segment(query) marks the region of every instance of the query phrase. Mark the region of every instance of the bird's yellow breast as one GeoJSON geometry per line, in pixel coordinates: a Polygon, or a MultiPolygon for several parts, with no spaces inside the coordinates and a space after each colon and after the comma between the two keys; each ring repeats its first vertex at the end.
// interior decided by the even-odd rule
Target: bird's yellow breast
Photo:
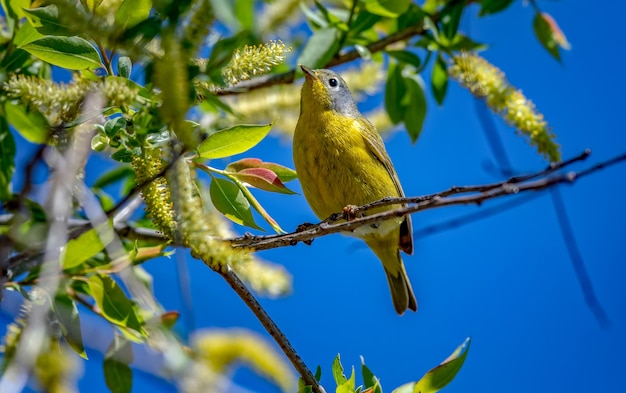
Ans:
{"type": "Polygon", "coordinates": [[[305,112],[301,114],[294,135],[294,161],[304,194],[314,212],[320,219],[324,219],[334,213],[341,212],[346,205],[362,205],[389,196],[399,196],[390,174],[366,144],[362,131],[363,123],[352,117],[339,115],[330,111],[321,111],[315,115],[305,112]]]}

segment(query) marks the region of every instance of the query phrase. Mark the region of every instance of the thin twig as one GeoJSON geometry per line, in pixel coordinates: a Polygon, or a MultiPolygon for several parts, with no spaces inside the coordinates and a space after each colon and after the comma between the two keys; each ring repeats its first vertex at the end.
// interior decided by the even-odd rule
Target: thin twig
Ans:
{"type": "Polygon", "coordinates": [[[252,311],[263,326],[274,339],[287,356],[294,367],[302,377],[305,383],[312,387],[313,392],[320,393],[325,393],[324,389],[318,382],[310,370],[297,353],[287,338],[282,332],[249,290],[229,266],[225,271],[218,269],[213,269],[220,274],[252,311]]]}
{"type": "MultiPolygon", "coordinates": [[[[214,90],[214,94],[218,96],[235,95],[249,92],[250,91],[276,85],[293,83],[296,73],[295,69],[280,74],[266,75],[254,78],[250,80],[242,82],[232,87],[214,90]]],[[[366,46],[370,53],[375,53],[383,50],[390,45],[410,38],[424,32],[424,27],[420,24],[411,26],[383,38],[366,46]]],[[[359,58],[361,53],[354,49],[336,56],[324,67],[329,68],[355,60],[359,58]]]]}

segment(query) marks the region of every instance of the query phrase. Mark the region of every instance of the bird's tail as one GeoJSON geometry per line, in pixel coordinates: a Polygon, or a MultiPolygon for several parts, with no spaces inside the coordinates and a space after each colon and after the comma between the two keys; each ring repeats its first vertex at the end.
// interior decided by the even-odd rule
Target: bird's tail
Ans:
{"type": "Polygon", "coordinates": [[[401,315],[408,309],[413,311],[417,311],[417,301],[414,294],[399,251],[396,247],[383,247],[379,244],[371,244],[369,241],[368,244],[377,256],[381,259],[388,281],[392,298],[396,312],[401,315]]]}

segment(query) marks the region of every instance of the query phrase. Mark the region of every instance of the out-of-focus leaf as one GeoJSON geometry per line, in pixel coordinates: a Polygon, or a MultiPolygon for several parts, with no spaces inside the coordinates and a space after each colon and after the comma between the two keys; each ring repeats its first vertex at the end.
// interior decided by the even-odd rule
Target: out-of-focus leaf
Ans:
{"type": "Polygon", "coordinates": [[[343,385],[343,384],[347,382],[347,380],[344,374],[344,369],[341,363],[340,359],[340,355],[338,354],[334,360],[331,367],[332,374],[337,386],[343,385]]]}
{"type": "Polygon", "coordinates": [[[27,8],[23,10],[30,25],[36,29],[36,31],[43,35],[62,36],[68,36],[73,35],[73,31],[66,25],[65,25],[59,20],[58,9],[56,5],[47,5],[47,6],[36,8],[27,8]]]}
{"type": "Polygon", "coordinates": [[[413,78],[404,78],[407,90],[406,95],[403,101],[404,119],[404,124],[412,142],[415,143],[421,134],[423,124],[427,110],[427,104],[425,95],[423,82],[420,76],[418,74],[413,78]]]}
{"type": "Polygon", "coordinates": [[[129,341],[116,334],[113,341],[107,350],[103,364],[103,368],[106,384],[112,393],[130,393],[132,389],[132,370],[129,365],[132,363],[133,359],[132,345],[129,341]]]}
{"type": "Polygon", "coordinates": [[[263,229],[256,224],[253,218],[249,202],[245,197],[240,189],[233,183],[225,179],[217,178],[213,178],[210,185],[210,196],[213,203],[217,210],[234,222],[238,224],[247,226],[258,229],[263,229]]]}
{"type": "Polygon", "coordinates": [[[254,9],[254,0],[235,0],[234,7],[234,12],[240,25],[244,29],[251,30],[254,25],[254,16],[255,18],[254,9]]]}
{"type": "Polygon", "coordinates": [[[438,105],[441,106],[444,100],[447,91],[448,81],[448,76],[447,67],[445,61],[441,55],[438,55],[433,67],[431,78],[431,84],[433,92],[433,95],[438,105]]]}
{"type": "Polygon", "coordinates": [[[73,70],[91,69],[100,68],[102,64],[99,54],[92,44],[80,37],[69,37],[47,36],[22,46],[21,48],[36,57],[53,65],[73,70]]]}
{"type": "Polygon", "coordinates": [[[9,16],[13,21],[17,21],[23,17],[24,17],[24,9],[29,8],[31,1],[29,0],[2,0],[1,2],[5,15],[9,16]]]}
{"type": "Polygon", "coordinates": [[[105,246],[109,244],[113,239],[114,234],[112,229],[109,231],[102,231],[111,237],[102,239],[96,229],[90,229],[82,234],[76,239],[69,240],[62,254],[62,265],[63,269],[70,269],[79,266],[103,250],[105,246]]]}
{"type": "Polygon", "coordinates": [[[12,134],[9,129],[7,121],[4,116],[0,116],[0,201],[6,201],[10,199],[12,193],[11,182],[15,167],[15,163],[16,145],[12,134]]]}
{"type": "Polygon", "coordinates": [[[502,11],[510,6],[513,0],[480,0],[479,3],[481,7],[480,11],[479,16],[483,16],[496,13],[502,11]]]}
{"type": "Polygon", "coordinates": [[[124,149],[120,149],[110,155],[113,160],[125,163],[128,163],[132,161],[132,153],[130,150],[124,149]]]}
{"type": "Polygon", "coordinates": [[[143,334],[143,329],[131,302],[126,296],[124,292],[112,278],[106,275],[94,275],[89,278],[88,283],[91,294],[104,317],[109,321],[119,326],[129,328],[143,334]]]}
{"type": "Polygon", "coordinates": [[[415,4],[411,3],[409,6],[408,10],[399,16],[397,20],[397,25],[398,31],[403,30],[411,26],[415,26],[420,24],[425,15],[425,13],[423,9],[415,4]]]}
{"type": "Polygon", "coordinates": [[[413,393],[434,393],[439,391],[452,381],[462,366],[468,353],[470,345],[470,338],[467,338],[451,355],[438,366],[428,371],[416,384],[413,389],[413,393]]]}
{"type": "Polygon", "coordinates": [[[406,93],[406,88],[402,74],[401,67],[395,64],[390,64],[388,71],[387,81],[385,89],[385,95],[384,99],[385,103],[385,107],[388,113],[389,117],[393,124],[401,122],[404,116],[404,110],[400,104],[406,93]]]}
{"type": "Polygon", "coordinates": [[[123,56],[118,59],[118,75],[124,78],[130,78],[130,77],[132,70],[132,63],[131,59],[127,56],[123,56]]]}
{"type": "Polygon", "coordinates": [[[264,162],[259,159],[255,158],[247,158],[229,164],[225,169],[226,171],[231,172],[239,172],[246,169],[251,168],[265,168],[270,170],[275,173],[282,182],[288,182],[297,178],[297,175],[295,171],[279,164],[268,162],[264,162]]]}
{"type": "Polygon", "coordinates": [[[461,18],[466,5],[464,2],[449,2],[444,8],[442,12],[442,23],[443,27],[442,30],[444,34],[448,39],[452,39],[457,33],[461,18]]]}
{"type": "Polygon", "coordinates": [[[115,24],[124,30],[135,26],[149,17],[152,6],[152,0],[123,0],[119,7],[115,13],[115,24]]]}
{"type": "Polygon", "coordinates": [[[223,23],[227,25],[235,30],[238,26],[238,20],[233,8],[232,1],[228,0],[211,0],[212,8],[215,12],[218,20],[223,23]]]}
{"type": "Polygon", "coordinates": [[[218,131],[210,135],[199,145],[197,151],[200,157],[204,158],[213,159],[227,157],[242,153],[253,147],[261,141],[269,132],[272,125],[238,125],[218,131]]]}
{"type": "Polygon", "coordinates": [[[78,354],[85,359],[87,358],[82,339],[81,326],[77,307],[74,301],[69,296],[57,294],[53,306],[53,310],[56,317],[61,326],[61,333],[70,347],[78,354]]]}
{"type": "Polygon", "coordinates": [[[127,178],[133,175],[133,170],[128,166],[118,166],[108,171],[103,174],[94,182],[93,187],[96,188],[103,188],[109,185],[117,182],[127,178]]]}
{"type": "Polygon", "coordinates": [[[325,27],[316,31],[308,41],[298,59],[297,63],[314,69],[323,67],[329,62],[339,49],[339,38],[341,33],[339,31],[336,27],[325,27]]]}
{"type": "Polygon", "coordinates": [[[447,47],[451,50],[458,51],[462,50],[473,51],[486,48],[486,45],[482,43],[474,41],[468,37],[464,35],[459,33],[454,38],[447,47]]]}
{"type": "Polygon", "coordinates": [[[363,12],[358,13],[350,28],[350,33],[355,36],[362,32],[371,28],[381,19],[381,16],[370,13],[366,11],[361,11],[363,12]]]}
{"type": "Polygon", "coordinates": [[[368,12],[385,17],[393,18],[397,17],[408,9],[411,2],[410,0],[365,0],[365,8],[368,12]]]}
{"type": "Polygon", "coordinates": [[[22,136],[30,142],[38,144],[46,143],[48,139],[48,123],[44,116],[39,112],[35,110],[29,112],[23,105],[7,102],[4,106],[5,114],[8,121],[9,125],[14,127],[22,136]]]}
{"type": "Polygon", "coordinates": [[[419,56],[412,52],[404,50],[391,50],[385,52],[398,61],[411,65],[416,68],[420,67],[422,62],[419,56]]]}
{"type": "Polygon", "coordinates": [[[543,14],[539,12],[536,12],[533,22],[533,28],[536,36],[539,41],[542,45],[556,60],[560,62],[560,57],[559,46],[555,37],[552,29],[550,24],[543,14]]]}
{"type": "Polygon", "coordinates": [[[262,190],[287,194],[297,194],[286,187],[275,173],[269,169],[263,168],[248,168],[231,174],[239,180],[247,183],[262,190]]]}

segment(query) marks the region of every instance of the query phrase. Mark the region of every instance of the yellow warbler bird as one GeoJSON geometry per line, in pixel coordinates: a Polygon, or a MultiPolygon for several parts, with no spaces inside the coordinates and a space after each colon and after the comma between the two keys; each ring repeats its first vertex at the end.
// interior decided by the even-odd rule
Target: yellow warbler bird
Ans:
{"type": "MultiPolygon", "coordinates": [[[[381,137],[375,128],[359,111],[345,81],[335,72],[323,69],[312,70],[300,64],[305,76],[305,81],[302,88],[300,114],[293,138],[293,156],[296,170],[305,196],[313,211],[320,219],[324,219],[350,205],[362,205],[387,197],[401,197],[405,195],[381,137]]],[[[382,262],[388,280],[395,309],[401,315],[408,309],[417,311],[417,303],[400,256],[400,250],[412,255],[413,249],[412,229],[410,215],[358,228],[351,234],[364,240],[382,262]]],[[[371,214],[399,207],[395,205],[376,209],[371,214]]]]}

